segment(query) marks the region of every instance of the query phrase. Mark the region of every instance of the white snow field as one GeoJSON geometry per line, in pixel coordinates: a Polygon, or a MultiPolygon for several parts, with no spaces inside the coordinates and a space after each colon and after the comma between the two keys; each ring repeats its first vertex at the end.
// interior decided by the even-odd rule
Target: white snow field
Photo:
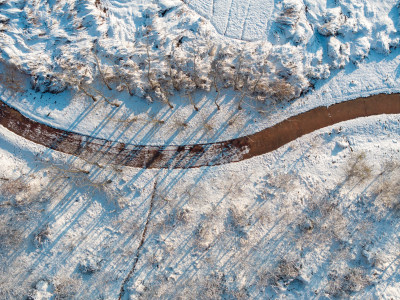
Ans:
{"type": "MultiPolygon", "coordinates": [[[[0,127],[0,299],[369,299],[400,299],[400,115],[383,115],[344,122],[311,133],[267,154],[234,164],[185,170],[176,169],[150,170],[92,163],[36,145],[0,127]]],[[[0,99],[34,120],[59,128],[127,143],[146,145],[190,144],[225,140],[254,133],[299,113],[323,106],[374,94],[400,92],[400,29],[398,0],[328,1],[289,0],[280,1],[194,0],[87,0],[0,0],[0,99]]]]}
{"type": "Polygon", "coordinates": [[[244,40],[259,40],[265,38],[267,34],[267,29],[270,18],[274,10],[274,0],[251,0],[247,1],[235,0],[188,0],[187,2],[191,8],[210,21],[219,33],[229,37],[244,40]]]}

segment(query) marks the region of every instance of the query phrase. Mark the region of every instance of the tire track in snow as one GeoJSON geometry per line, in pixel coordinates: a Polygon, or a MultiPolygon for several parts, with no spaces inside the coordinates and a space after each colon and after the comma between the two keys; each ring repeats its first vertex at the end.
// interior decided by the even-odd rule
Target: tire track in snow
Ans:
{"type": "Polygon", "coordinates": [[[246,1],[240,0],[192,0],[190,1],[182,1],[188,4],[189,7],[210,21],[211,23],[220,34],[236,39],[249,40],[258,40],[265,37],[268,24],[274,8],[274,0],[250,0],[246,1]]]}
{"type": "Polygon", "coordinates": [[[227,20],[225,30],[224,29],[224,34],[225,36],[229,27],[230,21],[231,23],[232,15],[232,8],[234,0],[231,0],[230,3],[229,7],[229,11],[227,20]]]}
{"type": "Polygon", "coordinates": [[[245,17],[244,23],[243,23],[241,35],[240,39],[243,40],[246,27],[248,18],[251,5],[250,2],[249,2],[247,6],[245,17]]]}

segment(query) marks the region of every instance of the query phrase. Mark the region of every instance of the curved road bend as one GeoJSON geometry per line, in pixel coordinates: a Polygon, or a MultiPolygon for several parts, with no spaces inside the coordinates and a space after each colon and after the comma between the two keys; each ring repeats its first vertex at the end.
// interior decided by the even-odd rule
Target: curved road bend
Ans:
{"type": "Polygon", "coordinates": [[[304,135],[314,131],[340,122],[362,117],[384,114],[400,114],[400,94],[380,94],[344,102],[325,107],[319,107],[289,118],[273,126],[253,134],[231,140],[213,143],[176,146],[131,145],[102,139],[54,128],[27,118],[18,111],[0,100],[0,125],[20,136],[33,142],[61,152],[80,157],[92,163],[121,165],[142,168],[191,168],[218,165],[241,161],[256,156],[270,152],[304,135]]]}

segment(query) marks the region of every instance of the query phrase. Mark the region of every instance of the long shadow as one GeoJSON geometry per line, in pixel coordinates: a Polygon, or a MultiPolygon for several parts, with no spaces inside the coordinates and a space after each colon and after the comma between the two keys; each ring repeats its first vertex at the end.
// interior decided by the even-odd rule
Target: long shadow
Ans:
{"type": "MultiPolygon", "coordinates": [[[[0,124],[17,134],[29,140],[55,150],[81,157],[90,162],[96,161],[105,164],[111,164],[145,168],[190,168],[217,165],[240,161],[270,152],[295,139],[318,129],[351,119],[382,114],[395,114],[400,113],[400,98],[398,94],[380,94],[350,101],[338,103],[328,107],[318,107],[309,111],[290,118],[271,127],[251,135],[222,142],[176,146],[170,146],[132,145],[98,138],[58,129],[30,120],[4,102],[0,101],[0,124]]],[[[146,134],[145,141],[156,132],[155,127],[146,134]]],[[[208,119],[213,118],[211,113],[208,119]]]]}
{"type": "MultiPolygon", "coordinates": [[[[278,132],[274,133],[272,128],[246,137],[224,142],[197,145],[169,146],[124,145],[120,143],[60,130],[30,120],[4,103],[0,103],[0,123],[11,131],[48,148],[41,157],[50,159],[53,150],[75,155],[68,158],[63,168],[83,158],[83,166],[89,166],[89,174],[82,173],[83,178],[93,181],[99,178],[114,179],[118,175],[107,169],[98,167],[96,163],[144,167],[124,185],[132,185],[146,172],[145,168],[158,169],[154,171],[155,175],[146,182],[142,189],[144,190],[151,185],[155,177],[159,177],[160,185],[166,184],[162,191],[167,194],[174,188],[187,173],[189,168],[214,165],[238,161],[262,154],[277,148],[289,141],[314,130],[323,124],[331,125],[339,122],[357,117],[386,113],[400,113],[400,103],[398,95],[378,95],[363,99],[345,102],[345,105],[337,105],[327,108],[315,108],[317,118],[310,112],[304,113],[304,119],[297,116],[274,126],[278,132]],[[246,148],[243,155],[241,148],[246,148]],[[172,170],[179,167],[183,170],[172,170]]],[[[67,178],[61,177],[69,172],[60,170],[60,179],[51,181],[43,190],[43,197],[45,191],[65,187],[69,189],[62,198],[51,210],[46,212],[48,217],[37,224],[35,228],[31,229],[31,235],[36,232],[45,224],[55,222],[65,211],[70,209],[78,195],[77,191],[69,186],[72,175],[67,178]]],[[[88,202],[74,212],[68,225],[46,246],[46,250],[55,246],[89,209],[92,202],[88,202]]],[[[131,236],[140,233],[145,223],[146,209],[138,217],[140,223],[139,228],[128,236],[120,236],[114,244],[123,248],[136,246],[131,236]]],[[[91,236],[93,231],[105,216],[111,217],[113,213],[109,207],[102,215],[91,223],[87,228],[86,236],[91,236]]],[[[189,236],[180,247],[181,261],[185,260],[192,250],[189,236]]],[[[199,174],[194,180],[197,185],[201,180],[213,168],[202,168],[199,174]]],[[[228,271],[237,268],[238,262],[228,260],[222,268],[228,271]]],[[[32,267],[37,268],[46,255],[44,251],[36,256],[32,267]]],[[[277,236],[273,238],[276,242],[271,246],[277,248],[285,243],[285,236],[277,236]]],[[[31,166],[30,175],[46,167],[43,163],[39,162],[31,166]]],[[[194,276],[195,272],[190,267],[178,278],[178,282],[183,280],[187,276],[194,276]]],[[[130,258],[126,268],[119,276],[123,278],[129,267],[136,258],[130,258]]],[[[136,207],[141,208],[148,203],[149,197],[145,197],[136,207]]],[[[95,190],[96,195],[92,197],[98,201],[104,202],[103,198],[95,190]]],[[[177,206],[182,207],[190,199],[180,199],[177,206]]],[[[65,262],[73,253],[66,253],[60,258],[65,262]]],[[[224,258],[230,252],[221,250],[218,257],[224,258]]],[[[154,134],[154,130],[150,130],[144,139],[150,138],[154,134]]],[[[149,223],[155,218],[162,208],[153,213],[149,223]]],[[[140,275],[145,269],[138,269],[135,277],[140,275]]],[[[261,246],[266,239],[268,234],[258,242],[261,246]]],[[[18,257],[18,251],[10,258],[13,260],[18,257]]],[[[79,247],[85,240],[80,240],[75,247],[79,247]]],[[[106,262],[104,266],[111,266],[111,260],[106,262]]],[[[135,201],[132,195],[129,201],[135,201]]],[[[51,159],[48,164],[53,164],[51,159]]],[[[98,134],[98,130],[92,133],[98,134]]],[[[229,243],[229,247],[235,244],[229,243]]],[[[103,125],[108,121],[104,120],[103,125]]]]}

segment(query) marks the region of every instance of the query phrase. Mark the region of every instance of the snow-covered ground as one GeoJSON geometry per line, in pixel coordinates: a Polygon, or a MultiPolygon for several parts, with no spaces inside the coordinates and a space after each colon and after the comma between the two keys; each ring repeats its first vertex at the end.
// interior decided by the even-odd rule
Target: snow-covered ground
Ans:
{"type": "Polygon", "coordinates": [[[1,128],[2,187],[1,222],[2,254],[1,298],[16,299],[28,294],[35,299],[62,299],[117,299],[122,282],[133,266],[135,258],[139,257],[135,272],[124,288],[129,299],[182,298],[186,299],[253,298],[260,299],[286,297],[291,299],[328,298],[353,296],[358,299],[375,298],[395,299],[399,297],[398,258],[399,244],[400,116],[395,115],[364,118],[343,123],[318,131],[287,145],[272,153],[235,164],[187,170],[149,170],[107,167],[102,169],[70,157],[36,146],[1,128]],[[153,201],[146,237],[139,253],[137,251],[149,210],[153,201]]]}
{"type": "Polygon", "coordinates": [[[129,95],[124,96],[124,105],[117,108],[112,106],[105,102],[95,103],[91,100],[83,97],[77,97],[71,101],[69,91],[55,95],[47,93],[43,94],[30,90],[25,94],[15,96],[3,90],[0,94],[3,100],[20,110],[26,115],[35,120],[60,128],[104,138],[137,144],[182,144],[220,141],[250,134],[271,126],[289,117],[319,106],[328,105],[372,94],[400,92],[400,50],[395,50],[389,56],[374,55],[369,58],[357,67],[351,65],[344,69],[336,71],[331,78],[317,82],[315,89],[304,96],[294,100],[288,104],[262,103],[250,100],[242,102],[242,110],[238,110],[238,96],[232,91],[228,91],[220,100],[220,111],[213,102],[216,93],[208,93],[200,92],[194,96],[199,112],[195,111],[191,105],[186,103],[187,99],[174,98],[175,108],[171,110],[168,106],[157,103],[147,103],[141,99],[131,99],[129,95]]]}
{"type": "MultiPolygon", "coordinates": [[[[319,130],[290,143],[271,153],[229,165],[186,170],[148,170],[114,166],[100,166],[35,145],[0,127],[0,299],[118,299],[122,290],[122,299],[329,299],[353,297],[359,299],[400,299],[399,255],[400,243],[400,115],[383,115],[349,121],[319,130]]],[[[317,107],[378,93],[400,92],[400,28],[397,1],[299,1],[174,0],[40,1],[0,0],[0,98],[33,119],[60,128],[104,138],[137,144],[189,144],[224,140],[256,132],[297,114],[317,107]]]]}
{"type": "Polygon", "coordinates": [[[266,37],[267,29],[270,18],[274,10],[274,1],[270,0],[265,1],[255,0],[244,1],[236,0],[188,0],[187,3],[202,16],[210,21],[211,23],[220,34],[233,38],[244,40],[256,40],[266,37]]]}
{"type": "MultiPolygon", "coordinates": [[[[333,3],[321,5],[291,1],[277,2],[273,10],[266,4],[261,11],[270,12],[269,27],[257,30],[250,43],[222,36],[213,24],[196,13],[206,16],[203,9],[210,6],[210,0],[188,2],[191,10],[180,1],[162,1],[158,2],[138,1],[132,3],[110,2],[76,5],[80,9],[72,10],[71,5],[52,4],[8,2],[1,6],[5,29],[0,34],[0,56],[5,62],[12,63],[31,76],[29,81],[15,90],[0,87],[0,94],[3,100],[37,120],[61,128],[112,139],[141,144],[175,144],[218,141],[249,134],[274,124],[288,117],[315,107],[380,92],[397,92],[399,84],[398,15],[398,9],[394,1],[343,2],[334,7],[333,3]],[[179,76],[192,76],[197,64],[197,81],[204,77],[205,83],[197,88],[181,78],[171,80],[169,65],[173,65],[179,76]],[[147,79],[148,60],[163,88],[160,93],[152,92],[147,79]],[[273,93],[277,83],[284,84],[289,94],[279,96],[291,98],[301,93],[306,94],[287,103],[273,93]],[[215,91],[212,69],[215,63],[219,64],[217,83],[219,93],[215,91]],[[66,10],[71,14],[70,18],[79,24],[79,30],[66,21],[66,10]],[[305,25],[308,29],[307,34],[303,32],[304,39],[296,40],[305,25]],[[336,32],[320,34],[322,27],[330,28],[336,32]],[[35,22],[20,17],[26,14],[35,16],[35,22]],[[102,77],[106,77],[112,91],[105,87],[102,77]],[[171,87],[171,82],[181,87],[181,92],[171,87]],[[88,92],[96,97],[96,103],[88,96],[88,92]],[[55,94],[39,92],[46,90],[60,93],[55,94]],[[38,91],[27,89],[32,84],[38,91]],[[385,43],[377,43],[384,35],[385,43]],[[228,72],[232,67],[241,71],[228,72]],[[244,77],[247,84],[240,83],[244,77]],[[143,97],[147,92],[152,97],[143,97]]],[[[214,1],[216,19],[223,19],[230,7],[238,7],[237,0],[223,9],[224,1],[214,1]]],[[[250,17],[256,24],[262,24],[266,17],[250,17]]],[[[248,15],[252,14],[252,7],[264,2],[251,1],[248,15]]],[[[231,13],[232,24],[241,17],[231,13]]],[[[2,64],[1,68],[7,73],[9,66],[2,64]]]]}

